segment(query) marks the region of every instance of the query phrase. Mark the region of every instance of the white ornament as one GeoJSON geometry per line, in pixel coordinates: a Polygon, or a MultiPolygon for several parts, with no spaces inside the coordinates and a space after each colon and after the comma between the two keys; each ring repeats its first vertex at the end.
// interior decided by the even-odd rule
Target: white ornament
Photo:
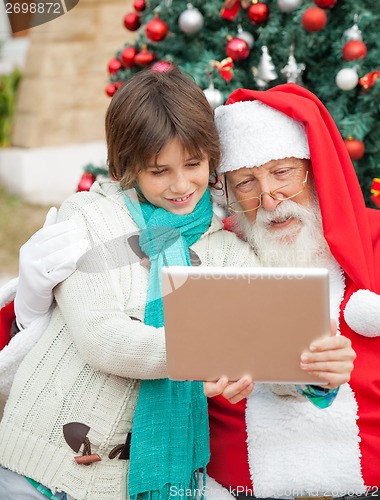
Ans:
{"type": "Polygon", "coordinates": [[[258,67],[253,67],[252,69],[253,73],[256,83],[259,88],[266,88],[268,85],[268,83],[278,78],[278,76],[268,50],[267,46],[263,45],[262,48],[262,53],[258,67]]]}
{"type": "Polygon", "coordinates": [[[354,24],[352,27],[344,31],[344,36],[349,40],[357,40],[361,41],[363,40],[362,33],[357,24],[354,24]]]}
{"type": "Polygon", "coordinates": [[[282,12],[287,13],[293,12],[295,10],[299,8],[302,4],[302,0],[278,0],[278,6],[282,12]]]}
{"type": "Polygon", "coordinates": [[[238,38],[244,40],[247,44],[249,48],[251,50],[255,43],[253,35],[249,32],[242,29],[241,25],[239,25],[238,28],[238,32],[236,36],[236,38],[238,38]]]}
{"type": "Polygon", "coordinates": [[[354,25],[350,28],[344,31],[344,36],[349,40],[357,40],[362,41],[363,37],[362,38],[362,33],[357,24],[359,21],[360,17],[357,13],[354,16],[354,25]]]}
{"type": "Polygon", "coordinates": [[[203,90],[204,93],[211,107],[214,109],[220,106],[224,103],[224,99],[223,95],[219,90],[215,88],[213,82],[210,82],[209,87],[203,90]]]}
{"type": "Polygon", "coordinates": [[[286,78],[288,83],[295,83],[299,85],[303,85],[302,78],[302,74],[305,69],[305,64],[301,63],[298,64],[294,56],[294,49],[295,48],[291,47],[289,57],[286,66],[280,71],[286,78]]]}
{"type": "Polygon", "coordinates": [[[357,86],[359,78],[356,69],[352,68],[344,68],[337,73],[336,78],[336,83],[338,87],[342,90],[352,90],[357,86]]]}
{"type": "Polygon", "coordinates": [[[198,9],[193,7],[193,5],[189,3],[187,6],[187,10],[183,11],[180,15],[178,21],[179,26],[181,30],[185,33],[190,35],[195,33],[201,30],[203,26],[204,22],[204,17],[198,9]]]}

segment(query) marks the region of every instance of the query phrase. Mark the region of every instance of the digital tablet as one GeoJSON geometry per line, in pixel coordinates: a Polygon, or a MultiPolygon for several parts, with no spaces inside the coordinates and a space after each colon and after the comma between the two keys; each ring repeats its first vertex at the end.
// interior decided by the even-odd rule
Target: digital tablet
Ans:
{"type": "Polygon", "coordinates": [[[192,380],[215,381],[223,375],[234,381],[249,373],[255,381],[275,383],[322,384],[299,368],[301,352],[309,347],[312,340],[330,334],[329,293],[328,270],[323,268],[242,268],[216,267],[173,267],[162,267],[162,283],[168,375],[172,380],[192,380]]]}

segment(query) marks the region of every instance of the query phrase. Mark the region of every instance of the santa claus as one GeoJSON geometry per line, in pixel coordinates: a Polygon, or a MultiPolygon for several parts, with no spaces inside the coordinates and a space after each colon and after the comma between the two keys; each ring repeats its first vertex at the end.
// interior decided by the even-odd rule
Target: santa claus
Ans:
{"type": "Polygon", "coordinates": [[[246,498],[253,494],[259,498],[287,498],[330,495],[337,497],[377,494],[380,483],[380,377],[378,367],[380,348],[380,268],[379,252],[380,248],[380,212],[366,208],[354,169],[339,132],[325,107],[312,93],[294,84],[286,84],[267,91],[238,90],[232,93],[226,104],[216,109],[216,123],[220,135],[222,150],[220,173],[225,175],[228,204],[233,216],[227,220],[227,226],[249,242],[265,266],[310,266],[327,267],[330,272],[330,315],[337,320],[341,334],[350,338],[357,357],[350,383],[342,385],[334,403],[324,411],[306,402],[292,387],[257,384],[247,400],[233,406],[220,395],[209,400],[211,439],[211,459],[209,466],[208,499],[246,498]]]}

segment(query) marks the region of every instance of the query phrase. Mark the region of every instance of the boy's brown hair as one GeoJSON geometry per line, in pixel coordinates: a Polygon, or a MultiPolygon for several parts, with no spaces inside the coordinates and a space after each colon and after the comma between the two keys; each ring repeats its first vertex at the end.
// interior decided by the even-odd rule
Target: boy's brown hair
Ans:
{"type": "Polygon", "coordinates": [[[192,79],[184,75],[178,69],[174,68],[165,72],[145,70],[138,73],[124,84],[113,97],[107,111],[105,121],[109,171],[111,177],[119,181],[123,188],[130,188],[136,179],[138,173],[154,161],[164,146],[174,138],[178,138],[185,151],[192,156],[200,159],[207,155],[209,159],[210,174],[214,174],[221,158],[218,134],[214,122],[214,114],[203,92],[192,79]]]}

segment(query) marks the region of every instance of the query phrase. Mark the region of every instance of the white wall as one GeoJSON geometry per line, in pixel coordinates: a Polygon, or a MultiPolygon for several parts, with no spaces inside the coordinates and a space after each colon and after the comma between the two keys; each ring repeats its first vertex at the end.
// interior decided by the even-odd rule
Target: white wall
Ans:
{"type": "Polygon", "coordinates": [[[59,205],[69,196],[76,191],[77,185],[83,172],[83,167],[91,163],[96,166],[105,167],[106,161],[106,147],[103,141],[66,146],[26,149],[28,148],[10,148],[0,149],[0,185],[4,186],[8,191],[19,195],[24,199],[35,204],[46,204],[59,205]]]}

